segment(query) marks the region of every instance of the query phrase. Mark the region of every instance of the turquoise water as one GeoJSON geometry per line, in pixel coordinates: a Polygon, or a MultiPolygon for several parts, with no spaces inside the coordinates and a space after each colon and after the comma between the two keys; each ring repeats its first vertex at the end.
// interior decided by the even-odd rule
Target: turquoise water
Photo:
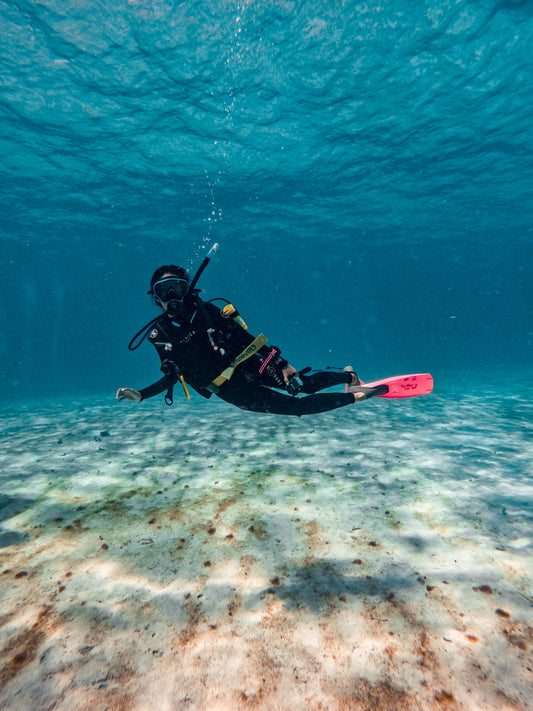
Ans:
{"type": "Polygon", "coordinates": [[[170,260],[194,269],[214,240],[222,248],[202,280],[206,296],[224,296],[236,302],[253,331],[266,333],[297,367],[352,364],[368,379],[404,372],[431,371],[444,384],[461,372],[505,375],[531,369],[532,329],[531,267],[533,158],[531,125],[533,16],[529,1],[337,2],[248,2],[62,1],[26,2],[1,2],[0,169],[2,276],[1,397],[8,399],[71,393],[111,393],[120,385],[144,386],[158,374],[157,363],[147,347],[133,356],[125,349],[130,336],[155,313],[144,292],[153,268],[170,260]]]}
{"type": "Polygon", "coordinates": [[[0,0],[0,276],[3,287],[0,314],[0,705],[1,709],[224,711],[228,709],[324,709],[522,711],[531,707],[532,394],[533,88],[533,4],[528,0],[308,0],[195,0],[0,0]],[[113,400],[118,386],[141,388],[160,378],[158,358],[146,344],[132,355],[126,347],[133,334],[157,313],[146,294],[151,274],[162,263],[178,263],[194,271],[215,241],[221,246],[199,283],[206,298],[224,296],[235,303],[254,334],[264,332],[297,368],[353,365],[365,381],[402,373],[431,372],[436,380],[432,396],[395,401],[380,399],[303,419],[247,414],[218,400],[177,396],[172,409],[159,397],[137,405],[113,400]]]}

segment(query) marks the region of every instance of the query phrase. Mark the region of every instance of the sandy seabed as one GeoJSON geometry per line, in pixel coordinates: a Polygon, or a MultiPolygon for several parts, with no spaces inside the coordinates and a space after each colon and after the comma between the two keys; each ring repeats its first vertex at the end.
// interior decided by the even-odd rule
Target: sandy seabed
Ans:
{"type": "Polygon", "coordinates": [[[481,394],[450,392],[402,401],[375,400],[331,413],[299,419],[244,413],[218,401],[182,400],[169,409],[159,399],[138,404],[99,399],[39,401],[5,408],[0,418],[0,708],[20,711],[75,710],[151,711],[273,709],[424,711],[462,709],[489,711],[533,709],[533,479],[533,387],[511,397],[496,387],[481,394]]]}

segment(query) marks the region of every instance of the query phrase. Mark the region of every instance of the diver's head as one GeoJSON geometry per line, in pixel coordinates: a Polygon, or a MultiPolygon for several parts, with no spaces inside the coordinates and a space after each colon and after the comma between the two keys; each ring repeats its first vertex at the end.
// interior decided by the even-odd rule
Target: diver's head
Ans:
{"type": "Polygon", "coordinates": [[[188,292],[190,280],[187,272],[184,268],[174,265],[165,265],[158,268],[152,275],[150,289],[147,293],[151,295],[156,303],[160,306],[171,316],[176,316],[182,310],[185,297],[188,292]]]}

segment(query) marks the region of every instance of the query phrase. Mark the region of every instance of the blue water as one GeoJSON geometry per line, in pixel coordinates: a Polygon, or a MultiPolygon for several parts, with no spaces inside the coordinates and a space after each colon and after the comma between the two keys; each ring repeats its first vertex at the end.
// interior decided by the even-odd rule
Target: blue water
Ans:
{"type": "Polygon", "coordinates": [[[214,240],[222,247],[201,282],[206,298],[221,295],[234,301],[254,332],[264,331],[296,367],[353,364],[366,379],[404,372],[431,371],[440,389],[461,373],[501,378],[502,374],[531,372],[532,355],[533,93],[533,5],[527,0],[399,0],[355,2],[276,0],[261,2],[196,1],[3,0],[0,4],[0,125],[1,277],[2,285],[0,398],[11,399],[74,393],[113,393],[118,386],[143,387],[158,377],[157,359],[147,346],[132,356],[125,347],[132,334],[155,313],[145,293],[153,269],[168,260],[195,269],[214,240]]]}
{"type": "Polygon", "coordinates": [[[533,186],[533,0],[0,0],[0,575],[0,707],[8,709],[189,709],[294,708],[530,709],[532,620],[533,186]],[[215,241],[221,247],[199,282],[205,298],[224,296],[236,305],[254,334],[264,332],[296,368],[353,365],[365,381],[402,373],[431,372],[436,380],[433,395],[399,401],[378,399],[300,420],[243,412],[215,398],[181,397],[168,409],[161,396],[141,404],[113,400],[117,387],[143,388],[159,378],[159,359],[148,344],[131,354],[126,345],[137,330],[157,313],[146,292],[155,267],[176,262],[194,272],[215,241]]]}

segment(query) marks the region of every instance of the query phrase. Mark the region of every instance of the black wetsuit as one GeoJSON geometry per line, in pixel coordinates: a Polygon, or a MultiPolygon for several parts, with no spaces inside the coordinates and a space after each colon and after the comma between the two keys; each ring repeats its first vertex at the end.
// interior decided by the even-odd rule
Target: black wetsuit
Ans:
{"type": "Polygon", "coordinates": [[[157,350],[162,362],[162,370],[165,374],[159,381],[141,391],[142,400],[167,390],[167,402],[172,402],[172,389],[180,373],[187,384],[207,399],[213,394],[244,410],[267,413],[299,416],[324,412],[355,403],[351,393],[315,393],[329,387],[351,382],[351,374],[344,372],[322,372],[299,376],[304,385],[300,392],[307,396],[301,398],[274,390],[286,390],[281,371],[289,363],[270,347],[265,344],[252,356],[238,365],[230,378],[218,387],[211,384],[255,338],[237,322],[212,303],[202,301],[199,296],[195,295],[187,300],[180,315],[172,318],[165,314],[153,327],[148,337],[157,350]],[[272,354],[269,364],[260,371],[262,364],[272,354]]]}

